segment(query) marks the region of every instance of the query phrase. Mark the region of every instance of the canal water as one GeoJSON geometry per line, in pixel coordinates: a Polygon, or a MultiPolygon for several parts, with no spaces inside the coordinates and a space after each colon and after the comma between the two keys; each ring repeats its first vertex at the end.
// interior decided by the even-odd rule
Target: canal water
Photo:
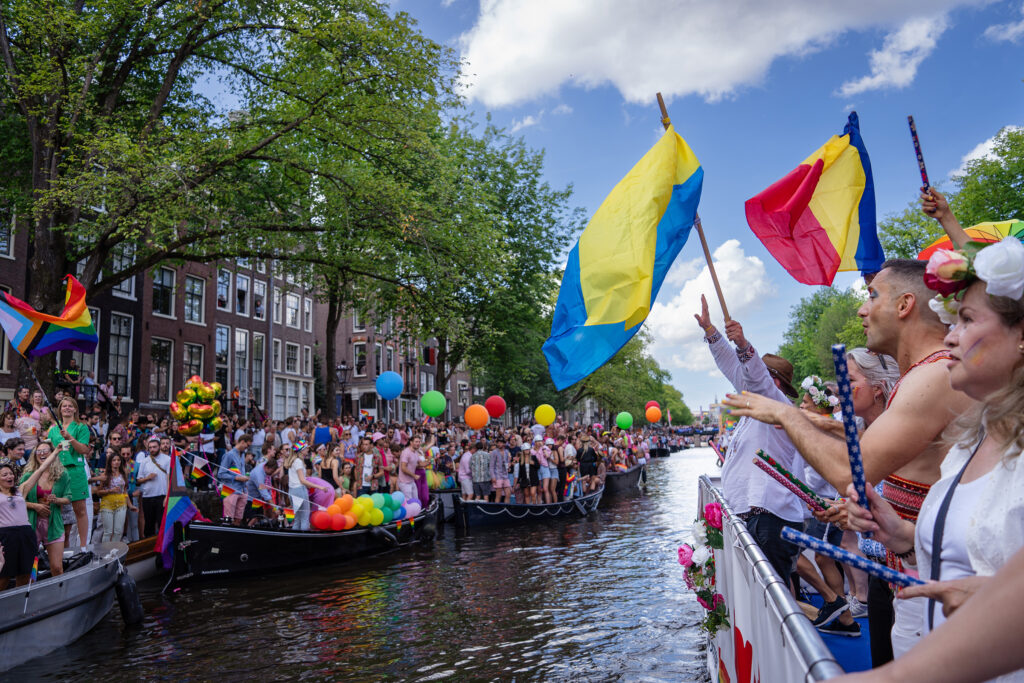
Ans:
{"type": "Polygon", "coordinates": [[[399,552],[358,562],[186,587],[163,597],[159,580],[140,585],[147,620],[139,629],[125,630],[115,605],[110,617],[73,645],[7,673],[9,680],[112,681],[305,680],[318,681],[551,680],[704,681],[699,623],[703,611],[684,586],[676,554],[696,514],[697,476],[715,469],[711,449],[690,449],[650,463],[647,491],[607,499],[590,518],[547,521],[529,527],[479,531],[460,537],[448,526],[433,548],[399,552]]]}

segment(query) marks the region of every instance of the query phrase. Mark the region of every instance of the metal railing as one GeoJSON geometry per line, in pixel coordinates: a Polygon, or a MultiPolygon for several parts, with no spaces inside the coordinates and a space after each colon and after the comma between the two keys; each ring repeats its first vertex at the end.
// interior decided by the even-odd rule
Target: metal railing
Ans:
{"type": "Polygon", "coordinates": [[[742,556],[763,592],[765,606],[772,608],[757,612],[767,619],[777,619],[784,641],[791,642],[798,657],[804,665],[806,681],[824,681],[845,673],[793,597],[786,583],[777,575],[764,553],[741,520],[734,514],[721,493],[707,475],[701,475],[699,482],[699,510],[703,510],[706,504],[717,502],[723,507],[723,524],[730,525],[737,539],[742,556]]]}

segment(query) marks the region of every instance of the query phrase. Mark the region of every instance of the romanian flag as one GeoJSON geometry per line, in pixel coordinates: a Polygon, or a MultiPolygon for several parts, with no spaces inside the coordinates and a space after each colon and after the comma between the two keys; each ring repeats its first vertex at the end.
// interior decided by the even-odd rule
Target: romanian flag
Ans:
{"type": "Polygon", "coordinates": [[[285,517],[288,521],[293,521],[295,516],[294,509],[286,507],[282,509],[285,517]]]}
{"type": "Polygon", "coordinates": [[[609,360],[636,333],[648,315],[668,270],[686,241],[693,225],[702,189],[703,169],[684,139],[670,126],[656,143],[606,197],[569,254],[555,310],[550,336],[543,346],[553,382],[559,391],[585,378],[609,360]]]}
{"type": "Polygon", "coordinates": [[[856,112],[851,112],[842,135],[834,136],[789,174],[746,202],[745,208],[748,224],[776,260],[799,282],[812,285],[831,285],[837,271],[860,271],[864,274],[878,272],[885,258],[877,236],[874,188],[870,161],[861,136],[856,112]]]}
{"type": "Polygon", "coordinates": [[[70,275],[66,277],[65,307],[59,317],[38,312],[26,303],[11,295],[0,291],[0,325],[18,353],[27,358],[33,358],[63,350],[77,351],[92,355],[96,349],[98,338],[90,313],[85,301],[85,289],[77,279],[70,275]]]}

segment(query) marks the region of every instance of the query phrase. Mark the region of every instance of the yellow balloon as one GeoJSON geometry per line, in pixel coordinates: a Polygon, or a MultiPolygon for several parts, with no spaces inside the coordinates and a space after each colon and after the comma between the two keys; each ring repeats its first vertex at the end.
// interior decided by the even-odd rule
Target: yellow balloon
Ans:
{"type": "Polygon", "coordinates": [[[534,415],[536,422],[542,426],[547,426],[553,423],[556,418],[556,411],[550,404],[542,404],[536,408],[534,415]]]}

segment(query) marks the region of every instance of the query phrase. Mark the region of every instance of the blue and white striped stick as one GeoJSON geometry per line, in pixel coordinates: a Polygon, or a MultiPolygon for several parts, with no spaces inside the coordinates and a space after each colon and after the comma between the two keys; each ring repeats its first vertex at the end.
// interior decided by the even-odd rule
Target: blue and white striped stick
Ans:
{"type": "MultiPolygon", "coordinates": [[[[846,356],[846,348],[844,344],[836,344],[831,347],[842,412],[845,435],[847,444],[853,484],[858,496],[860,505],[865,508],[869,506],[866,490],[865,476],[862,459],[852,400],[852,393],[846,356]]],[[[866,538],[871,538],[871,532],[865,532],[861,534],[866,538]]]]}
{"type": "Polygon", "coordinates": [[[782,539],[854,567],[894,585],[905,587],[916,585],[925,585],[924,581],[877,563],[799,531],[789,527],[783,527],[781,534],[782,539]]]}

